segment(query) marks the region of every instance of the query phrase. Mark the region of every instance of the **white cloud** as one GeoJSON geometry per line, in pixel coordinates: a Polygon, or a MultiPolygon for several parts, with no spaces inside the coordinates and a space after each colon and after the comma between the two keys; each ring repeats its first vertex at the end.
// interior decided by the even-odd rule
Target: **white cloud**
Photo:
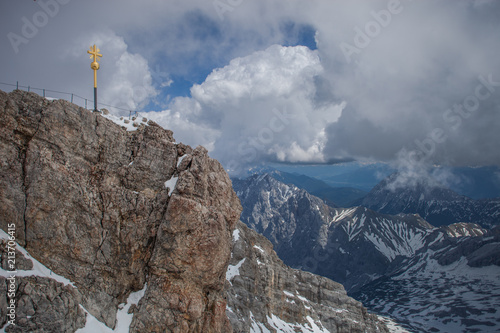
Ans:
{"type": "MultiPolygon", "coordinates": [[[[104,107],[116,114],[129,115],[128,110],[135,111],[139,109],[153,97],[158,93],[153,86],[152,77],[147,60],[139,54],[133,54],[128,51],[128,47],[123,38],[108,30],[102,32],[84,36],[78,38],[68,53],[74,58],[80,58],[83,50],[83,45],[91,45],[95,44],[99,47],[103,56],[100,62],[100,68],[97,73],[98,77],[98,102],[114,106],[112,107],[100,105],[98,107],[104,107]]],[[[91,77],[90,69],[87,76],[91,77]]]]}
{"type": "MultiPolygon", "coordinates": [[[[325,129],[328,124],[337,120],[344,105],[330,104],[323,105],[317,98],[316,78],[324,72],[317,53],[303,46],[289,47],[274,45],[265,50],[255,52],[245,57],[233,59],[227,66],[214,70],[202,84],[193,86],[191,90],[192,98],[179,98],[174,101],[169,112],[180,116],[186,124],[202,124],[206,131],[198,132],[194,136],[205,135],[204,140],[200,143],[212,145],[213,149],[212,155],[219,159],[231,169],[237,169],[266,160],[275,160],[291,162],[320,162],[324,160],[322,151],[326,140],[325,129]]],[[[171,122],[167,124],[161,122],[184,140],[183,130],[171,122]]],[[[188,130],[187,135],[192,135],[188,130]]]]}
{"type": "Polygon", "coordinates": [[[176,141],[193,146],[202,145],[210,151],[213,151],[216,139],[220,136],[220,131],[205,124],[199,120],[201,111],[201,107],[198,102],[189,98],[177,98],[171,109],[158,112],[148,112],[145,116],[166,128],[174,131],[174,136],[176,141]]]}

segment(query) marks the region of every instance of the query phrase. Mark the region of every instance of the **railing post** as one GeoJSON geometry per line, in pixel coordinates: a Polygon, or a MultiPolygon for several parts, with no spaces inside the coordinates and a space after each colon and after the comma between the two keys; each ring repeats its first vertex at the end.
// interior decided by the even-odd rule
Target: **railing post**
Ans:
{"type": "Polygon", "coordinates": [[[45,94],[45,89],[43,89],[43,97],[45,98],[46,97],[45,94]]]}

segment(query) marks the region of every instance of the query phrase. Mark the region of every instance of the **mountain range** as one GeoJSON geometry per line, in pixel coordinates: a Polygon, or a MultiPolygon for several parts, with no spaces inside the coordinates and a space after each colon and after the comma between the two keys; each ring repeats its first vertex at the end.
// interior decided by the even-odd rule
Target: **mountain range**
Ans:
{"type": "Polygon", "coordinates": [[[441,229],[429,235],[425,246],[416,252],[414,256],[404,259],[392,268],[392,272],[364,286],[352,295],[372,310],[380,314],[389,315],[413,332],[497,332],[500,327],[500,266],[500,227],[480,235],[478,230],[475,235],[463,236],[470,234],[470,229],[463,225],[456,225],[452,227],[441,229]]]}
{"type": "Polygon", "coordinates": [[[347,207],[357,200],[361,199],[368,194],[368,192],[352,187],[333,187],[321,180],[296,173],[295,174],[279,171],[271,171],[271,173],[275,179],[287,184],[292,184],[307,191],[309,193],[327,201],[332,206],[347,207]]]}
{"type": "MultiPolygon", "coordinates": [[[[274,172],[254,176],[241,180],[233,180],[233,186],[243,206],[241,217],[242,221],[268,238],[283,261],[290,266],[328,277],[343,284],[350,295],[354,295],[372,310],[396,318],[412,331],[421,332],[447,332],[452,326],[454,332],[468,332],[472,330],[494,330],[500,328],[500,323],[495,319],[498,300],[496,282],[500,272],[499,267],[500,247],[496,233],[498,229],[489,230],[477,224],[469,223],[459,223],[435,227],[417,214],[405,214],[391,215],[380,213],[362,206],[347,208],[334,207],[304,190],[276,179],[280,177],[274,172]],[[458,285],[457,290],[468,288],[467,301],[460,297],[460,293],[451,293],[449,286],[458,285]],[[444,272],[441,278],[433,281],[432,271],[444,272]],[[477,315],[478,301],[487,315],[477,315]],[[482,285],[490,285],[491,298],[487,298],[488,293],[482,285]],[[410,302],[409,297],[419,295],[419,302],[410,302]],[[433,316],[431,309],[440,308],[439,315],[433,316]],[[411,280],[417,276],[421,282],[415,283],[411,280]],[[446,295],[448,302],[439,302],[446,295]],[[455,310],[458,303],[462,310],[455,310]],[[427,298],[434,301],[425,304],[427,298]]],[[[447,192],[437,192],[445,197],[447,192]]]]}
{"type": "Polygon", "coordinates": [[[432,224],[438,226],[461,222],[476,223],[488,228],[500,224],[500,198],[475,200],[455,192],[430,177],[409,178],[401,174],[395,173],[381,181],[363,198],[355,203],[383,213],[390,214],[409,213],[418,214],[432,224]]]}

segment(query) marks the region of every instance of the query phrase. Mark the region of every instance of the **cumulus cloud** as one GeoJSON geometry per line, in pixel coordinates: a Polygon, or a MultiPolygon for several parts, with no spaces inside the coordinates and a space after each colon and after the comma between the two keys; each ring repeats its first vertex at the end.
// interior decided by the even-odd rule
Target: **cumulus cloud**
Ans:
{"type": "Polygon", "coordinates": [[[128,52],[126,44],[122,38],[110,33],[108,34],[99,34],[90,38],[89,41],[93,40],[100,45],[105,45],[108,53],[103,66],[107,67],[109,75],[103,75],[103,88],[102,93],[105,99],[111,105],[115,107],[122,108],[117,110],[118,113],[126,112],[126,109],[133,110],[137,110],[151,99],[156,94],[156,90],[152,85],[152,79],[147,60],[139,54],[133,54],[128,52]]]}
{"type": "Polygon", "coordinates": [[[165,128],[173,130],[176,140],[192,146],[202,145],[210,151],[214,151],[216,139],[220,136],[220,130],[213,127],[207,122],[203,122],[199,120],[202,112],[201,106],[197,101],[190,98],[180,97],[173,102],[171,109],[157,112],[150,112],[145,115],[149,118],[153,120],[165,128]]]}
{"type": "MultiPolygon", "coordinates": [[[[293,162],[324,162],[323,150],[326,140],[325,129],[328,124],[336,121],[343,107],[343,103],[322,105],[321,99],[316,96],[317,77],[324,72],[317,53],[304,46],[288,47],[273,45],[265,50],[255,52],[245,57],[233,59],[227,66],[214,70],[202,84],[193,86],[191,90],[192,98],[180,98],[175,100],[169,113],[179,114],[186,122],[202,124],[212,130],[203,132],[208,136],[202,141],[213,147],[212,155],[220,159],[230,169],[234,170],[266,160],[293,162]]],[[[178,133],[174,123],[165,124],[178,133]]]]}
{"type": "MultiPolygon", "coordinates": [[[[281,11],[277,2],[247,2],[224,13],[223,24],[208,7],[203,13],[212,23],[223,49],[230,37],[253,31],[249,45],[241,45],[241,52],[249,55],[235,58],[229,65],[213,71],[202,84],[194,86],[191,91],[193,100],[199,103],[199,116],[189,116],[190,121],[214,130],[206,141],[214,147],[213,154],[227,163],[236,158],[241,163],[274,160],[292,162],[321,162],[350,158],[389,161],[401,166],[408,161],[399,161],[404,157],[414,164],[483,165],[500,163],[500,154],[494,145],[500,138],[497,130],[499,122],[500,87],[495,84],[500,81],[499,39],[500,25],[497,20],[500,4],[489,1],[381,1],[324,1],[305,6],[298,1],[292,1],[281,11]],[[285,55],[271,57],[272,50],[249,52],[259,46],[252,37],[261,36],[264,44],[284,38],[277,32],[279,23],[287,20],[311,25],[316,31],[317,51],[309,52],[314,58],[304,58],[310,65],[304,69],[299,68],[305,61],[288,61],[285,55]],[[267,130],[276,110],[297,116],[279,133],[267,130]],[[461,112],[456,106],[473,103],[478,85],[489,77],[491,91],[479,90],[489,98],[479,100],[477,110],[461,112]],[[358,50],[348,56],[341,46],[347,43],[358,50]],[[264,15],[248,15],[248,12],[260,12],[264,15]]],[[[298,48],[293,48],[297,60],[298,48]]]]}

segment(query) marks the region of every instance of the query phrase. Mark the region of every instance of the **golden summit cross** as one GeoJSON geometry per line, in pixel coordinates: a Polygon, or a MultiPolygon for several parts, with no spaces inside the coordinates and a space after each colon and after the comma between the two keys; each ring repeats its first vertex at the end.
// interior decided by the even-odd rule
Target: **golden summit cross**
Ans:
{"type": "Polygon", "coordinates": [[[100,60],[100,57],[102,57],[102,54],[98,53],[100,52],[100,49],[96,47],[95,43],[94,45],[90,47],[90,48],[87,52],[89,55],[90,53],[90,59],[93,59],[93,62],[96,62],[100,60]]]}
{"type": "Polygon", "coordinates": [[[102,54],[98,53],[101,51],[96,47],[95,43],[93,46],[91,46],[87,53],[90,54],[90,59],[94,60],[91,64],[91,68],[94,72],[94,112],[98,112],[97,105],[97,71],[100,67],[99,63],[98,62],[102,56],[102,54]]]}

